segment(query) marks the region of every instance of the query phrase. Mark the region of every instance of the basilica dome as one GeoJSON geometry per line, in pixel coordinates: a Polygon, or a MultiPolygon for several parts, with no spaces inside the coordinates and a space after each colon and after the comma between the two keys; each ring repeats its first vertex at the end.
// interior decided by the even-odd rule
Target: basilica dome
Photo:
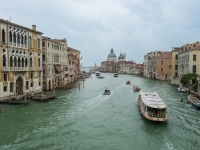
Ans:
{"type": "Polygon", "coordinates": [[[117,58],[119,59],[123,59],[125,58],[121,55],[117,58]]]}
{"type": "Polygon", "coordinates": [[[115,52],[114,54],[113,47],[108,55],[107,59],[112,58],[117,58],[115,52]]]}

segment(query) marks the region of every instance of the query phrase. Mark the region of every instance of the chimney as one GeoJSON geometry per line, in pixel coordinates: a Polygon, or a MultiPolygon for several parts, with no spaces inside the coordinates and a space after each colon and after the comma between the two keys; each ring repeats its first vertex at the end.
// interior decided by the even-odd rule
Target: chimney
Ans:
{"type": "Polygon", "coordinates": [[[36,31],[36,25],[32,25],[32,29],[36,31]]]}

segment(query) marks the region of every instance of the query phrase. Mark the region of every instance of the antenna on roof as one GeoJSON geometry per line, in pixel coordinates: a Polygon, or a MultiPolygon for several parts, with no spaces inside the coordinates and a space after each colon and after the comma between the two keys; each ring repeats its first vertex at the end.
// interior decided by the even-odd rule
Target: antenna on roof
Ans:
{"type": "Polygon", "coordinates": [[[10,23],[11,21],[11,17],[9,17],[10,23]]]}

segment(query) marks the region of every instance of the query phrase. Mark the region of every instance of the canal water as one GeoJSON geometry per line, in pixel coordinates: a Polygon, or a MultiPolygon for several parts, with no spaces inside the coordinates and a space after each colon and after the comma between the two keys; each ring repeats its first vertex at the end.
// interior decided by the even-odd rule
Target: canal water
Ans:
{"type": "Polygon", "coordinates": [[[188,103],[186,98],[187,94],[183,94],[183,102],[181,102],[181,94],[173,90],[173,86],[164,81],[157,81],[145,78],[135,77],[128,75],[121,75],[120,73],[118,78],[114,78],[112,73],[102,73],[105,79],[97,79],[94,74],[84,82],[84,89],[82,83],[80,88],[56,91],[56,99],[46,102],[38,102],[32,101],[27,105],[13,105],[1,104],[0,107],[2,111],[0,114],[0,150],[69,150],[73,149],[84,150],[159,150],[175,149],[178,150],[195,150],[200,149],[200,112],[194,108],[188,103]],[[133,93],[133,85],[137,85],[144,90],[153,90],[158,93],[168,106],[169,121],[163,123],[159,123],[148,121],[140,115],[137,104],[138,93],[133,93]],[[101,95],[106,88],[110,89],[112,93],[106,96],[101,95]],[[131,85],[125,85],[126,80],[131,80],[131,85]]]}

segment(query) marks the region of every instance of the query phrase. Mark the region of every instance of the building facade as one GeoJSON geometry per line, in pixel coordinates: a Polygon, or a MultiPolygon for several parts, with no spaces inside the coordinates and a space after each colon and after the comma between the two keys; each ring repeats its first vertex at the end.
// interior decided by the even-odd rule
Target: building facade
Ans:
{"type": "Polygon", "coordinates": [[[42,47],[41,43],[42,37],[42,32],[37,31],[35,25],[32,25],[32,29],[1,19],[0,20],[0,45],[1,49],[0,53],[2,57],[0,57],[0,93],[1,97],[10,96],[23,95],[40,92],[42,91],[42,47]]]}
{"type": "Polygon", "coordinates": [[[181,49],[180,53],[178,55],[178,75],[180,78],[185,74],[191,73],[195,73],[199,75],[200,75],[200,59],[197,58],[200,58],[200,44],[197,40],[197,42],[191,44],[187,44],[182,46],[181,49]]]}
{"type": "Polygon", "coordinates": [[[64,38],[62,42],[58,42],[58,40],[47,38],[49,37],[42,37],[43,59],[43,82],[43,86],[44,90],[52,90],[56,88],[60,88],[65,86],[64,85],[67,83],[67,79],[66,74],[68,74],[69,73],[65,71],[68,71],[67,64],[67,44],[65,39],[64,38]]]}

